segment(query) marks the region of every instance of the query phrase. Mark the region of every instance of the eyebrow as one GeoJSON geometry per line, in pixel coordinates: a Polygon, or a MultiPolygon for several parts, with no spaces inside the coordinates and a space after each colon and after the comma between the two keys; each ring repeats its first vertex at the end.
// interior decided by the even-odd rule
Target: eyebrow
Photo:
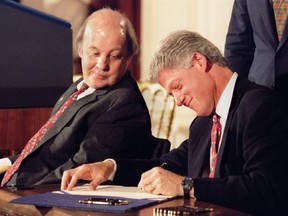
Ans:
{"type": "MultiPolygon", "coordinates": [[[[102,51],[100,49],[94,46],[89,46],[91,47],[88,47],[89,50],[96,51],[102,51]]],[[[120,51],[118,52],[122,53],[122,49],[118,48],[114,48],[110,50],[109,53],[111,53],[115,51],[120,51]]]]}
{"type": "Polygon", "coordinates": [[[96,47],[94,46],[89,46],[88,49],[91,50],[98,50],[96,51],[100,50],[96,47]]]}

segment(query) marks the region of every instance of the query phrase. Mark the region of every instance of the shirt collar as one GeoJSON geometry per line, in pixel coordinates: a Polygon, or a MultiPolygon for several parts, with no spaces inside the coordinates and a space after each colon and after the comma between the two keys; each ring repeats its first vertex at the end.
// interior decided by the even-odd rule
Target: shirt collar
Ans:
{"type": "MultiPolygon", "coordinates": [[[[82,93],[77,97],[77,101],[78,100],[88,95],[92,94],[95,90],[95,89],[90,87],[82,93]]],[[[79,90],[84,82],[84,80],[81,81],[81,82],[77,84],[77,90],[79,90]]]]}
{"type": "Polygon", "coordinates": [[[235,85],[238,75],[236,72],[234,72],[228,83],[220,97],[218,104],[216,108],[216,113],[221,117],[221,121],[225,121],[226,122],[232,99],[233,94],[235,85]]]}

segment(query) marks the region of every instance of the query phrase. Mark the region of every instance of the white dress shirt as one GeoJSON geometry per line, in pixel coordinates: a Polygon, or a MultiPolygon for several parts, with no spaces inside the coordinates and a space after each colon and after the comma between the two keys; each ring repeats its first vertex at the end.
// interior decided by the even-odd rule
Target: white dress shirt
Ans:
{"type": "Polygon", "coordinates": [[[238,75],[236,72],[234,72],[228,83],[220,97],[215,111],[221,118],[220,117],[220,122],[222,127],[221,138],[220,136],[219,146],[219,150],[221,145],[222,140],[222,136],[225,129],[227,119],[228,115],[232,100],[235,85],[238,75]]]}

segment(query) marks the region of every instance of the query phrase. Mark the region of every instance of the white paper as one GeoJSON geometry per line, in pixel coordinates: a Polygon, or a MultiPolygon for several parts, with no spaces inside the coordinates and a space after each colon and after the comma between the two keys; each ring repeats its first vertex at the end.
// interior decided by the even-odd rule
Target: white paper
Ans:
{"type": "Polygon", "coordinates": [[[74,187],[71,191],[66,190],[62,191],[54,191],[54,193],[61,193],[75,195],[99,196],[111,196],[127,198],[134,199],[148,199],[159,200],[163,200],[174,197],[170,196],[156,195],[145,192],[141,190],[137,187],[130,187],[114,185],[100,185],[95,189],[97,190],[90,190],[89,186],[90,185],[86,184],[85,185],[79,186],[74,187]]]}

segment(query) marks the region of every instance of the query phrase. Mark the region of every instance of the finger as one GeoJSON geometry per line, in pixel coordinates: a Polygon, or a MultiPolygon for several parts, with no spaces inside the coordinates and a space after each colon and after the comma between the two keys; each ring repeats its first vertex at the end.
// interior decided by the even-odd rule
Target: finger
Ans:
{"type": "Polygon", "coordinates": [[[67,190],[72,190],[77,183],[79,178],[78,177],[77,173],[73,174],[75,175],[72,175],[70,182],[68,183],[67,190]]]}
{"type": "Polygon", "coordinates": [[[70,176],[68,172],[66,170],[63,174],[61,182],[61,190],[66,190],[68,186],[70,180],[70,176]]]}
{"type": "Polygon", "coordinates": [[[153,193],[154,194],[155,189],[156,191],[157,186],[152,183],[150,184],[145,186],[144,191],[149,193],[153,193]]]}
{"type": "Polygon", "coordinates": [[[138,188],[139,188],[144,191],[146,191],[145,188],[147,187],[148,183],[144,180],[142,180],[142,177],[138,184],[138,188]]]}
{"type": "Polygon", "coordinates": [[[155,189],[152,191],[151,192],[152,194],[159,195],[161,194],[156,186],[155,189]]]}
{"type": "Polygon", "coordinates": [[[156,194],[158,195],[159,194],[157,186],[155,187],[154,187],[152,191],[149,193],[156,194]]]}
{"type": "Polygon", "coordinates": [[[150,170],[144,173],[142,173],[141,178],[138,184],[138,187],[143,190],[145,190],[146,186],[148,186],[151,182],[151,178],[152,174],[150,170]]]}
{"type": "Polygon", "coordinates": [[[145,188],[149,188],[147,190],[150,192],[154,191],[156,187],[157,186],[152,185],[154,184],[150,184],[145,188]]]}
{"type": "Polygon", "coordinates": [[[91,181],[89,185],[90,189],[91,190],[95,190],[99,184],[98,181],[92,180],[94,181],[91,181]]]}

